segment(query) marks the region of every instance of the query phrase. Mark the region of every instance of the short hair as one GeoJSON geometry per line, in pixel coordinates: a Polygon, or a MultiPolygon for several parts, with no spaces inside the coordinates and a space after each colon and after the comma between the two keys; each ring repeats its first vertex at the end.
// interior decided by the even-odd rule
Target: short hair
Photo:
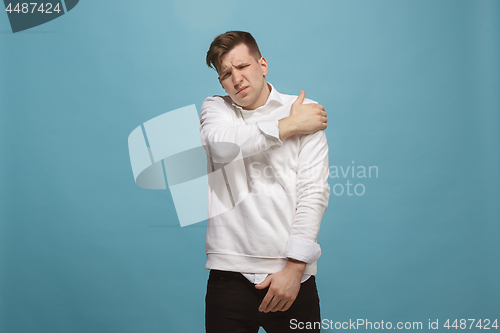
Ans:
{"type": "Polygon", "coordinates": [[[229,31],[220,35],[219,35],[213,40],[207,53],[206,60],[207,65],[219,72],[221,64],[221,60],[225,54],[226,54],[239,44],[245,44],[248,48],[251,55],[257,60],[261,59],[261,54],[258,46],[254,38],[250,33],[242,31],[229,31]]]}

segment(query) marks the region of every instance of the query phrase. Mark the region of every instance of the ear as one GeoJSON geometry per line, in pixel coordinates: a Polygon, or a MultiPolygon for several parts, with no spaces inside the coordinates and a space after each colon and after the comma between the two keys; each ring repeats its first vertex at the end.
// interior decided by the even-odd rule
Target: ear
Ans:
{"type": "Polygon", "coordinates": [[[260,66],[264,77],[268,74],[268,65],[266,59],[263,57],[261,57],[258,62],[260,66]]]}

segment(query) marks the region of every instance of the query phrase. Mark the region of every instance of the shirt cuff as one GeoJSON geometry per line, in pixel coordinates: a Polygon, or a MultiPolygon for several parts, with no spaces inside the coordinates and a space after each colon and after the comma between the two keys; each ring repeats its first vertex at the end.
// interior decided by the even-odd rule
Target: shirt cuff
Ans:
{"type": "Polygon", "coordinates": [[[277,120],[271,120],[267,121],[261,121],[257,122],[257,124],[262,133],[263,133],[272,139],[273,142],[270,148],[268,148],[272,150],[278,148],[282,145],[282,141],[279,138],[279,121],[277,120]]]}
{"type": "Polygon", "coordinates": [[[321,255],[321,249],[318,243],[314,242],[313,241],[295,236],[290,236],[288,241],[285,255],[286,257],[304,262],[308,264],[315,263],[321,255]]]}

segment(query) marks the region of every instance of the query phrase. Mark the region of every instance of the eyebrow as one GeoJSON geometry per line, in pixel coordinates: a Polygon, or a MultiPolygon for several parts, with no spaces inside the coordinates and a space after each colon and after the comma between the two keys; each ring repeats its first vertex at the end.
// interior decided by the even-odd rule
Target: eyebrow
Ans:
{"type": "MultiPolygon", "coordinates": [[[[249,62],[241,62],[239,63],[235,66],[233,66],[237,68],[239,67],[250,64],[249,62]]],[[[228,69],[224,70],[223,70],[220,75],[220,77],[222,77],[227,74],[227,73],[231,71],[231,68],[228,69]]]]}

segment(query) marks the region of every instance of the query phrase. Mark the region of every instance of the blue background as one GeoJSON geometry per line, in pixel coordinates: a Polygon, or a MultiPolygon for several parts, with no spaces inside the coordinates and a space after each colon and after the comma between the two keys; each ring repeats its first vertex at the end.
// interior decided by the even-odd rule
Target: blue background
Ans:
{"type": "Polygon", "coordinates": [[[255,36],[270,68],[269,80],[281,93],[296,94],[303,88],[307,97],[324,104],[329,115],[328,137],[331,166],[378,166],[378,179],[330,178],[330,185],[361,182],[367,190],[363,196],[331,195],[318,240],[322,247],[317,276],[323,318],[340,322],[361,318],[373,321],[422,321],[425,329],[429,319],[443,322],[449,318],[500,319],[500,227],[500,114],[500,2],[487,0],[287,1],[112,1],[82,0],[71,12],[41,26],[12,35],[6,13],[0,15],[0,332],[200,332],[204,331],[205,263],[205,222],[180,229],[169,191],[139,189],[133,181],[126,138],[135,127],[158,115],[193,103],[199,108],[205,97],[223,93],[214,71],[205,66],[205,54],[213,37],[228,30],[247,30],[255,36]]]}

